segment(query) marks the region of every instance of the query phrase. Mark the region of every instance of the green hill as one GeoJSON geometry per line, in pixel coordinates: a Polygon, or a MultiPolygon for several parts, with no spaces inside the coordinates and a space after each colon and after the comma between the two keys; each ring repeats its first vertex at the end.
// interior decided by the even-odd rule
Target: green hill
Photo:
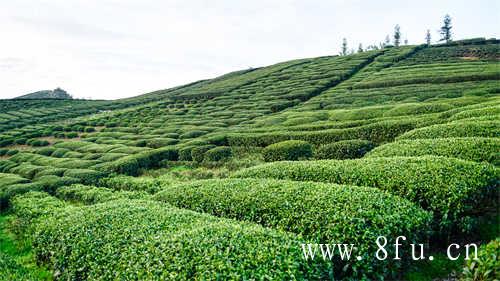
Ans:
{"type": "MultiPolygon", "coordinates": [[[[461,273],[464,260],[450,261],[443,256],[449,243],[492,242],[486,249],[494,248],[498,229],[498,198],[500,135],[500,44],[499,40],[478,38],[445,44],[394,47],[343,56],[329,56],[293,60],[264,67],[232,72],[222,76],[130,98],[111,101],[59,100],[0,100],[0,204],[16,220],[15,229],[21,240],[33,241],[33,252],[38,262],[65,279],[127,278],[184,280],[195,279],[323,280],[335,276],[336,280],[422,280],[446,277],[453,272],[461,273]],[[427,252],[437,257],[435,261],[394,260],[394,247],[387,247],[389,258],[383,261],[374,259],[376,237],[386,235],[391,245],[398,234],[407,236],[405,255],[409,255],[409,242],[427,243],[427,252]],[[358,258],[347,261],[336,257],[330,262],[304,260],[300,244],[306,241],[313,243],[355,243],[358,258]]],[[[22,274],[25,260],[11,269],[22,274]]]]}
{"type": "Polygon", "coordinates": [[[35,92],[17,97],[14,99],[72,99],[72,96],[62,89],[58,88],[57,88],[53,90],[44,90],[35,92]]]}

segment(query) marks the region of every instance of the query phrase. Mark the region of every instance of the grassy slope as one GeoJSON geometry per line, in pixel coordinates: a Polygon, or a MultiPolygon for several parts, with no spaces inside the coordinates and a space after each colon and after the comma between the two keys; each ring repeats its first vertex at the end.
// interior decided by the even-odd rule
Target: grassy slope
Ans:
{"type": "MultiPolygon", "coordinates": [[[[83,173],[83,179],[93,171],[102,169],[103,164],[149,151],[168,145],[187,150],[192,154],[192,149],[209,145],[227,145],[223,137],[229,133],[234,139],[251,137],[257,140],[267,139],[311,138],[310,133],[346,138],[371,137],[370,128],[385,128],[385,123],[397,124],[411,120],[402,131],[437,124],[467,120],[475,123],[477,118],[498,121],[498,44],[485,45],[481,44],[467,46],[442,46],[429,48],[411,46],[344,57],[324,57],[291,61],[257,69],[235,72],[210,80],[201,81],[132,98],[110,102],[72,101],[50,105],[40,101],[23,101],[23,105],[12,103],[1,103],[0,120],[4,121],[0,127],[0,138],[38,138],[45,132],[50,135],[61,131],[52,125],[32,120],[45,120],[62,127],[62,132],[75,132],[83,142],[72,142],[68,139],[49,138],[51,145],[60,139],[64,143],[51,146],[59,155],[27,146],[28,150],[52,157],[30,154],[2,157],[16,161],[0,175],[0,190],[9,187],[1,184],[22,175],[21,183],[32,182],[37,189],[59,185],[36,174],[49,168],[68,169],[61,172],[73,176],[83,173]],[[96,131],[83,132],[88,126],[96,131]],[[84,167],[87,172],[75,171],[84,167]]],[[[232,147],[234,158],[224,163],[199,164],[190,162],[163,162],[160,170],[145,170],[145,174],[155,176],[162,175],[159,180],[144,180],[153,186],[197,179],[227,177],[231,171],[261,163],[260,149],[250,140],[248,148],[232,147]]],[[[459,269],[460,263],[447,263],[438,257],[436,262],[408,273],[409,280],[422,280],[429,276],[444,277],[449,271],[459,269]]],[[[5,235],[2,246],[16,260],[30,260],[29,250],[13,248],[12,239],[5,235]]],[[[43,277],[44,271],[30,266],[28,261],[28,269],[43,277]]],[[[392,138],[383,138],[383,142],[392,142],[392,138]]]]}

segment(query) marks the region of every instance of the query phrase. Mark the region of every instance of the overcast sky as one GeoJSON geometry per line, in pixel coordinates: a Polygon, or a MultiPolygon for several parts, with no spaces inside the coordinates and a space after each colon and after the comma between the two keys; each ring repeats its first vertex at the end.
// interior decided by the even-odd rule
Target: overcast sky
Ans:
{"type": "Polygon", "coordinates": [[[400,24],[403,35],[412,44],[423,43],[426,29],[430,29],[434,39],[438,39],[438,31],[445,13],[452,15],[454,38],[487,37],[500,37],[500,1],[440,1],[436,0],[402,1],[311,0],[295,1],[290,0],[208,1],[181,0],[177,1],[131,0],[0,0],[0,98],[9,98],[39,90],[61,87],[77,98],[113,99],[133,96],[202,79],[211,78],[234,70],[267,65],[290,59],[338,54],[343,36],[348,39],[350,47],[356,48],[360,42],[365,46],[383,41],[387,34],[391,34],[395,24],[400,24]]]}

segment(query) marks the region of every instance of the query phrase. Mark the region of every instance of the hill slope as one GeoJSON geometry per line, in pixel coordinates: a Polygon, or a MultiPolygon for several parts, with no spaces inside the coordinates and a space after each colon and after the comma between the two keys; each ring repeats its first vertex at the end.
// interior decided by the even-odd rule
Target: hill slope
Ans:
{"type": "MultiPolygon", "coordinates": [[[[12,207],[21,227],[35,241],[34,250],[39,260],[66,279],[93,278],[104,272],[128,275],[128,268],[146,278],[188,279],[203,276],[208,279],[226,278],[323,279],[333,275],[337,278],[371,279],[390,278],[414,280],[412,276],[432,266],[432,262],[375,261],[373,257],[375,238],[382,235],[392,239],[403,234],[412,242],[430,241],[430,252],[439,257],[444,244],[452,242],[491,241],[498,235],[498,220],[489,221],[490,216],[498,218],[498,199],[500,135],[500,57],[498,40],[471,39],[450,44],[407,46],[360,53],[348,56],[331,56],[294,60],[260,68],[233,72],[219,77],[117,101],[62,101],[18,100],[0,101],[0,203],[3,208],[12,207]],[[330,263],[304,261],[298,245],[305,240],[312,242],[356,241],[361,260],[345,261],[336,258],[330,263]],[[264,159],[295,160],[265,163],[264,159]],[[38,214],[44,214],[44,220],[37,220],[38,214]],[[69,238],[59,243],[57,237],[69,238]]],[[[448,268],[433,273],[432,278],[444,277],[453,270],[461,271],[461,262],[439,261],[448,268]]]]}

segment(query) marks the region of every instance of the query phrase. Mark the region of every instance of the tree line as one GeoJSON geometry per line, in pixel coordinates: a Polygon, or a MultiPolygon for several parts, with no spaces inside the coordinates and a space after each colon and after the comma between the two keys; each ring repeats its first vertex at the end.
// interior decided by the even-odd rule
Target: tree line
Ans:
{"type": "MultiPolygon", "coordinates": [[[[393,36],[391,45],[391,39],[389,35],[386,36],[385,40],[377,45],[369,45],[364,49],[362,44],[360,43],[358,47],[357,52],[363,52],[365,51],[382,49],[388,47],[399,47],[401,44],[402,32],[398,23],[394,28],[393,36]]],[[[447,43],[452,42],[452,35],[451,31],[452,27],[451,22],[452,19],[450,15],[446,14],[443,20],[443,24],[439,30],[440,38],[439,42],[443,41],[447,43]]],[[[340,55],[344,55],[343,56],[355,53],[354,49],[349,50],[348,45],[347,39],[343,37],[340,55]]],[[[427,45],[431,45],[432,36],[431,35],[430,29],[426,29],[425,41],[427,45]]],[[[408,43],[408,39],[404,39],[403,41],[406,46],[408,43]]]]}

